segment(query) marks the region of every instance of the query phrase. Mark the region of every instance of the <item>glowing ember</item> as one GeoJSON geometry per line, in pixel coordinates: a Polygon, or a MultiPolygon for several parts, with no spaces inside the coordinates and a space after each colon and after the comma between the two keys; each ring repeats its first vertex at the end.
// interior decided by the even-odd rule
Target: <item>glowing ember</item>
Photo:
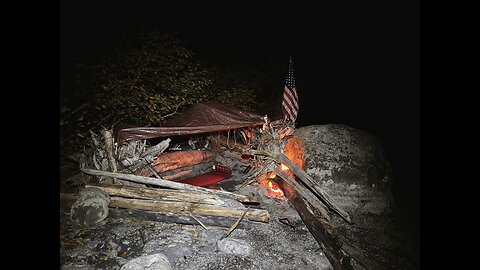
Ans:
{"type": "Polygon", "coordinates": [[[272,182],[271,179],[274,179],[277,175],[273,172],[268,172],[260,177],[260,182],[266,189],[266,195],[269,197],[279,197],[284,196],[284,193],[275,182],[272,182]]]}
{"type": "Polygon", "coordinates": [[[288,170],[288,167],[283,164],[281,164],[281,170],[284,171],[288,170]]]}

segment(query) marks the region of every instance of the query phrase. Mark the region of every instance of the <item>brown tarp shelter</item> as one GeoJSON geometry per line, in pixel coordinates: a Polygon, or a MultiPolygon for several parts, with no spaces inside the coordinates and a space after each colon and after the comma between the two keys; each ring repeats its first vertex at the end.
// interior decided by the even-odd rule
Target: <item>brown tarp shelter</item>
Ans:
{"type": "Polygon", "coordinates": [[[120,126],[114,127],[114,136],[116,142],[121,143],[125,141],[149,139],[153,138],[184,135],[189,135],[210,132],[222,131],[259,125],[265,123],[264,116],[254,113],[245,111],[235,107],[217,102],[211,101],[204,103],[199,103],[189,108],[180,114],[170,119],[161,127],[131,127],[120,126]]]}

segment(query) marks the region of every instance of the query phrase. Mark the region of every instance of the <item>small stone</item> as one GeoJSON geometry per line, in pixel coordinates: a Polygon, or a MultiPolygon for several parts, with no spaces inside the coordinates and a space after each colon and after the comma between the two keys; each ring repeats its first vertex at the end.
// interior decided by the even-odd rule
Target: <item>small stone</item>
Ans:
{"type": "Polygon", "coordinates": [[[143,270],[141,269],[148,270],[172,270],[170,263],[168,259],[164,254],[160,253],[138,257],[129,261],[121,267],[121,270],[143,270]]]}
{"type": "Polygon", "coordinates": [[[219,250],[225,253],[232,254],[240,255],[243,256],[247,256],[251,254],[252,248],[248,243],[242,240],[233,238],[226,238],[219,241],[218,240],[217,246],[219,250]]]}

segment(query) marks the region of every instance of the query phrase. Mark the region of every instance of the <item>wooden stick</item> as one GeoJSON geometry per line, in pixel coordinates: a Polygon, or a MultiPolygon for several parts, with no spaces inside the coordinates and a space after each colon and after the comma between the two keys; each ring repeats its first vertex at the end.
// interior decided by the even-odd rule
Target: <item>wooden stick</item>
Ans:
{"type": "MultiPolygon", "coordinates": [[[[103,130],[102,132],[103,138],[104,136],[105,150],[107,154],[107,157],[110,169],[113,172],[117,172],[117,166],[116,161],[113,155],[113,142],[112,133],[108,130],[103,130]]],[[[113,183],[115,183],[115,178],[113,178],[113,183]]]]}
{"type": "Polygon", "coordinates": [[[317,215],[312,211],[308,209],[308,206],[296,190],[281,178],[278,182],[288,200],[289,204],[296,210],[307,227],[321,247],[330,262],[335,270],[353,270],[353,267],[349,264],[350,258],[344,255],[341,251],[341,247],[338,240],[332,232],[333,226],[317,215]]]}
{"type": "Polygon", "coordinates": [[[225,238],[228,237],[239,224],[241,221],[245,216],[245,214],[250,210],[246,209],[248,210],[245,210],[241,217],[234,223],[226,233],[222,236],[220,240],[225,238]]]}
{"type": "Polygon", "coordinates": [[[149,148],[148,150],[141,154],[140,159],[137,160],[125,170],[123,171],[126,172],[134,172],[138,171],[143,168],[148,164],[150,164],[150,161],[156,156],[164,152],[168,147],[171,140],[170,138],[166,138],[168,139],[164,140],[156,145],[149,148]]]}
{"type": "Polygon", "coordinates": [[[275,167],[274,171],[276,175],[280,177],[294,188],[299,194],[301,196],[314,207],[320,211],[323,217],[327,219],[329,222],[331,219],[330,215],[328,212],[324,207],[319,199],[310,191],[304,186],[299,183],[293,179],[286,173],[277,167],[275,167]]]}
{"type": "Polygon", "coordinates": [[[258,204],[259,202],[257,198],[253,196],[242,195],[222,190],[216,190],[204,188],[176,182],[164,180],[159,178],[154,178],[134,175],[128,174],[108,172],[84,168],[80,168],[81,171],[87,174],[94,175],[99,175],[108,176],[135,182],[171,188],[175,189],[196,191],[211,194],[227,196],[227,197],[235,199],[243,203],[253,203],[258,204]]]}
{"type": "Polygon", "coordinates": [[[150,164],[145,165],[147,166],[147,167],[156,178],[161,178],[158,174],[153,168],[150,164]]]}
{"type": "Polygon", "coordinates": [[[278,182],[288,200],[289,204],[297,211],[307,227],[322,248],[335,270],[340,269],[353,269],[349,261],[351,257],[367,270],[383,270],[384,268],[353,247],[348,245],[339,239],[335,234],[335,228],[329,221],[318,215],[318,212],[309,210],[309,207],[302,198],[299,192],[294,188],[282,177],[278,182]]]}
{"type": "Polygon", "coordinates": [[[204,229],[208,230],[209,228],[207,227],[198,219],[190,212],[189,211],[189,215],[201,225],[204,229]]]}
{"type": "MultiPolygon", "coordinates": [[[[111,197],[110,207],[114,207],[144,210],[166,213],[172,213],[181,214],[190,212],[194,214],[210,216],[235,217],[241,217],[245,210],[246,209],[237,209],[226,207],[193,203],[181,202],[158,201],[135,199],[130,199],[118,197],[111,197]]],[[[270,218],[268,211],[260,209],[251,209],[246,213],[245,218],[249,220],[268,223],[270,218]]]]}
{"type": "Polygon", "coordinates": [[[225,203],[217,195],[200,192],[195,192],[183,190],[162,189],[158,188],[135,187],[131,186],[121,185],[95,184],[86,184],[85,188],[92,187],[101,189],[110,196],[116,196],[140,199],[146,199],[162,201],[172,201],[196,203],[215,205],[224,205],[225,203]]]}
{"type": "Polygon", "coordinates": [[[171,140],[170,138],[166,138],[168,139],[164,140],[156,145],[149,148],[148,150],[141,154],[141,158],[143,158],[150,155],[151,156],[156,156],[164,152],[168,147],[171,140]]]}

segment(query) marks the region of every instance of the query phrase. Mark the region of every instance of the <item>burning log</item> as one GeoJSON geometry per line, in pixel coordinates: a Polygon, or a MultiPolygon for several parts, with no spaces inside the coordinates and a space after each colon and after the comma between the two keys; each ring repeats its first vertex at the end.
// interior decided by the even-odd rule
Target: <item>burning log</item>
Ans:
{"type": "Polygon", "coordinates": [[[296,176],[300,178],[305,185],[317,196],[332,210],[344,219],[351,224],[352,222],[350,217],[348,213],[344,210],[337,206],[333,199],[324,191],[321,188],[313,179],[312,177],[308,175],[305,171],[294,163],[286,156],[282,153],[271,154],[265,151],[257,150],[251,150],[247,153],[267,156],[271,158],[277,162],[277,163],[286,165],[296,176]]]}
{"type": "MultiPolygon", "coordinates": [[[[210,150],[187,150],[183,151],[179,151],[166,153],[155,157],[151,164],[156,172],[160,173],[184,167],[190,166],[207,162],[211,161],[216,157],[217,152],[210,150]]],[[[135,174],[141,176],[151,176],[152,172],[147,168],[145,168],[135,173],[135,174]]]]}
{"type": "Polygon", "coordinates": [[[81,171],[87,174],[101,176],[108,176],[135,182],[144,184],[148,184],[153,185],[170,188],[184,190],[188,190],[201,192],[209,194],[222,195],[231,198],[235,199],[243,203],[259,203],[258,199],[253,196],[242,195],[222,190],[214,190],[171,181],[165,180],[159,178],[155,178],[133,175],[129,174],[115,173],[96,170],[91,169],[81,168],[81,171]]]}

